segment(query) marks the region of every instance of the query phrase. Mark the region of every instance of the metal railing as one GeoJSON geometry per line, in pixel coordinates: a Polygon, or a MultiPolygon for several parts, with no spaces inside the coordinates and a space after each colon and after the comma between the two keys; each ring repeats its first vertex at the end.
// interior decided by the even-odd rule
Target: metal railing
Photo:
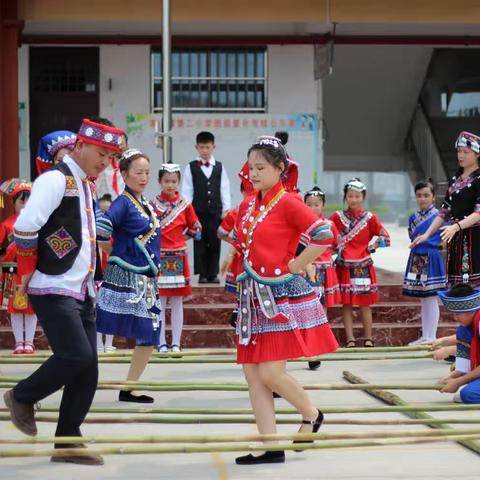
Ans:
{"type": "Polygon", "coordinates": [[[436,142],[431,130],[429,123],[422,106],[418,104],[415,110],[410,129],[410,136],[416,155],[418,162],[426,177],[430,177],[438,184],[444,184],[447,180],[448,176],[437,146],[436,142]]]}

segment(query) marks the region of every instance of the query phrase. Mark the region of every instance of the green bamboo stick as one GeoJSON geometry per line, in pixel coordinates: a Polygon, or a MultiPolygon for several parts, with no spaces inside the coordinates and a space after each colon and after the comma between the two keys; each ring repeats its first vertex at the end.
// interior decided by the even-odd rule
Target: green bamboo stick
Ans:
{"type": "MultiPolygon", "coordinates": [[[[406,406],[409,404],[399,397],[399,396],[387,391],[367,389],[364,391],[369,395],[382,401],[390,405],[401,405],[406,406]]],[[[367,382],[363,379],[347,371],[343,371],[343,375],[346,380],[352,383],[365,385],[367,382]]],[[[459,444],[480,455],[480,446],[477,442],[468,440],[464,441],[458,441],[459,444]]],[[[431,420],[435,418],[422,411],[417,411],[415,412],[403,412],[408,416],[412,418],[431,420]]],[[[442,428],[452,428],[444,423],[433,423],[426,423],[429,427],[437,429],[442,428]]]]}
{"type": "MultiPolygon", "coordinates": [[[[330,362],[331,361],[337,362],[342,361],[377,361],[400,360],[407,360],[430,359],[433,357],[433,353],[425,353],[427,354],[407,355],[392,355],[382,356],[376,355],[360,356],[349,355],[351,356],[332,355],[307,359],[305,358],[290,360],[291,363],[302,363],[314,360],[330,362]]],[[[183,358],[179,357],[173,358],[164,357],[158,358],[150,358],[149,364],[236,364],[236,357],[223,358],[213,357],[208,358],[183,358]]],[[[17,357],[1,358],[0,363],[7,365],[14,364],[26,365],[33,364],[42,364],[47,357],[17,357]]],[[[99,357],[99,364],[129,364],[131,361],[131,356],[123,357],[99,357]]]]}
{"type": "Polygon", "coordinates": [[[455,441],[468,441],[480,439],[480,435],[476,434],[457,435],[433,437],[429,436],[414,437],[342,441],[334,441],[315,443],[291,444],[293,443],[265,444],[253,445],[249,444],[213,445],[209,444],[203,445],[184,445],[150,446],[133,447],[127,446],[116,447],[80,449],[0,449],[0,458],[50,457],[49,456],[61,457],[75,455],[83,456],[92,455],[120,455],[198,453],[213,453],[269,451],[316,450],[377,446],[406,445],[455,441]]]}
{"type": "MultiPolygon", "coordinates": [[[[378,353],[401,352],[417,352],[431,350],[430,346],[421,345],[419,346],[401,346],[395,347],[393,346],[377,347],[339,348],[333,355],[346,353],[350,354],[357,353],[378,353]]],[[[222,355],[226,356],[231,355],[236,355],[236,349],[232,348],[225,348],[223,349],[199,349],[185,350],[179,353],[167,352],[169,353],[152,352],[154,357],[162,358],[177,357],[175,358],[194,356],[209,356],[222,355]]],[[[17,358],[44,358],[53,354],[49,351],[45,351],[20,357],[11,353],[5,354],[0,354],[0,359],[17,358]]],[[[99,353],[100,358],[131,357],[131,350],[106,353],[99,353]]],[[[308,358],[303,358],[297,359],[294,361],[304,361],[308,358]]],[[[318,357],[309,357],[309,359],[316,358],[322,359],[322,355],[318,357]]]]}
{"type": "Polygon", "coordinates": [[[255,442],[290,441],[296,440],[305,442],[314,441],[346,440],[359,439],[374,439],[420,437],[446,437],[464,435],[480,435],[480,429],[447,429],[443,428],[435,430],[401,430],[340,433],[319,433],[269,434],[231,435],[200,435],[186,436],[178,435],[134,437],[97,437],[93,436],[81,437],[76,436],[60,437],[35,437],[15,439],[9,438],[0,438],[0,444],[43,444],[48,443],[71,444],[80,443],[89,444],[145,443],[156,444],[161,443],[198,444],[255,442]]]}
{"type": "MultiPolygon", "coordinates": [[[[409,405],[369,406],[360,406],[322,407],[323,414],[346,414],[369,413],[411,412],[460,411],[480,411],[480,405],[474,404],[442,404],[438,405],[430,404],[418,404],[414,405],[408,404],[409,405]]],[[[254,412],[248,408],[193,408],[171,407],[126,407],[122,406],[114,407],[94,407],[89,410],[90,413],[104,414],[157,414],[202,415],[250,415],[254,412]]],[[[276,414],[291,414],[298,415],[298,411],[292,408],[276,408],[276,414]]],[[[58,407],[41,406],[41,413],[58,413],[58,407]]],[[[0,412],[9,412],[5,407],[0,407],[0,412]]]]}
{"type": "MultiPolygon", "coordinates": [[[[122,416],[117,415],[107,416],[88,416],[83,423],[98,424],[142,424],[146,423],[155,424],[255,424],[255,418],[252,416],[236,416],[230,415],[222,416],[218,415],[210,416],[205,415],[197,416],[176,416],[144,415],[122,416]]],[[[421,419],[336,419],[326,418],[322,424],[335,425],[422,425],[431,423],[452,424],[480,424],[480,418],[450,418],[427,420],[421,419]]],[[[57,423],[59,416],[53,415],[36,414],[35,418],[36,422],[45,423],[57,423]]],[[[277,424],[297,424],[301,421],[300,417],[289,416],[291,418],[277,417],[277,424]]],[[[0,414],[0,421],[10,421],[10,414],[0,414]]]]}
{"type": "MultiPolygon", "coordinates": [[[[188,383],[174,382],[169,383],[153,382],[122,382],[114,383],[100,382],[97,386],[97,390],[126,390],[161,391],[248,391],[248,386],[245,384],[188,383]]],[[[393,389],[391,390],[440,390],[443,386],[439,384],[367,384],[363,385],[359,384],[354,385],[346,384],[303,384],[305,390],[337,391],[393,389]]],[[[13,388],[16,384],[12,382],[4,382],[0,384],[0,389],[13,388]]]]}

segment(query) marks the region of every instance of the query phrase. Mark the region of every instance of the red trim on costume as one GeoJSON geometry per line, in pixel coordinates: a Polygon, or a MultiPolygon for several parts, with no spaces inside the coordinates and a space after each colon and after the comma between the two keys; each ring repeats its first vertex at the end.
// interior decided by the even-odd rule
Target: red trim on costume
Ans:
{"type": "Polygon", "coordinates": [[[117,196],[120,194],[118,182],[118,177],[119,167],[115,159],[112,159],[111,164],[114,171],[113,170],[112,181],[112,187],[114,191],[117,196]]]}
{"type": "Polygon", "coordinates": [[[473,321],[473,336],[471,344],[470,360],[471,364],[471,368],[472,370],[479,366],[480,366],[480,343],[479,334],[480,314],[480,310],[476,312],[473,321]]]}

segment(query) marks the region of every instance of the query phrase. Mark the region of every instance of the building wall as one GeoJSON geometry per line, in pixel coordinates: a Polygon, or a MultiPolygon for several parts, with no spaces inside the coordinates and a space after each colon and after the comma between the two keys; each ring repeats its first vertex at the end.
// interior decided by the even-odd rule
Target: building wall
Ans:
{"type": "Polygon", "coordinates": [[[275,45],[269,45],[268,50],[268,113],[316,112],[317,106],[316,83],[313,76],[313,46],[307,45],[291,45],[287,46],[275,45]]]}
{"type": "Polygon", "coordinates": [[[107,45],[101,45],[100,50],[100,114],[110,119],[121,128],[126,127],[126,113],[149,112],[150,106],[150,47],[146,45],[125,45],[121,46],[107,45]],[[108,88],[111,79],[111,90],[108,88]]]}
{"type": "MultiPolygon", "coordinates": [[[[143,45],[118,46],[104,45],[100,47],[100,113],[111,119],[121,127],[125,127],[125,118],[127,113],[149,112],[150,106],[150,47],[143,45]],[[113,89],[109,90],[109,79],[111,79],[113,89]]],[[[268,113],[284,113],[313,112],[317,111],[317,87],[313,77],[313,47],[308,45],[290,46],[275,46],[268,46],[268,113]]]]}
{"type": "MultiPolygon", "coordinates": [[[[150,109],[151,94],[150,73],[150,45],[100,45],[100,78],[99,83],[100,115],[110,119],[121,128],[126,128],[126,117],[128,113],[148,113],[150,109]]],[[[268,113],[277,114],[299,113],[304,112],[309,113],[316,112],[322,99],[317,96],[317,83],[313,77],[313,47],[309,45],[278,46],[268,46],[268,94],[268,113]]],[[[20,102],[25,102],[28,108],[28,60],[29,46],[22,46],[19,50],[19,80],[20,102]]],[[[21,153],[21,171],[24,176],[29,177],[29,147],[27,142],[27,150],[21,153]]],[[[28,133],[28,109],[27,111],[25,127],[28,133]]],[[[244,148],[243,144],[237,148],[244,148]]]]}
{"type": "MultiPolygon", "coordinates": [[[[476,0],[457,0],[454,4],[449,0],[296,0],[244,0],[240,2],[228,2],[228,9],[224,0],[175,0],[171,2],[174,21],[228,21],[299,22],[334,22],[338,23],[367,22],[376,22],[399,23],[405,22],[468,23],[480,23],[480,3],[476,0]]],[[[100,1],[88,0],[81,2],[74,0],[19,0],[19,14],[21,19],[39,21],[85,20],[89,21],[93,19],[110,21],[119,19],[136,20],[161,20],[161,0],[104,0],[100,1]]]]}
{"type": "Polygon", "coordinates": [[[325,168],[329,170],[369,170],[386,171],[405,170],[407,166],[406,137],[425,77],[433,49],[428,47],[340,45],[335,47],[335,54],[332,75],[324,79],[324,118],[328,133],[325,145],[325,168]]]}

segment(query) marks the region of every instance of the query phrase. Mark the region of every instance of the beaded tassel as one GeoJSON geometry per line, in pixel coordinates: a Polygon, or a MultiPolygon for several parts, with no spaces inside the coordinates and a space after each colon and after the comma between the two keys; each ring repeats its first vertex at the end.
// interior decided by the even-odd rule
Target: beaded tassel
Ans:
{"type": "Polygon", "coordinates": [[[469,279],[470,263],[470,258],[468,248],[468,244],[466,236],[464,236],[462,240],[462,249],[463,247],[462,262],[461,268],[462,274],[463,272],[462,279],[463,283],[468,283],[469,279]]]}

